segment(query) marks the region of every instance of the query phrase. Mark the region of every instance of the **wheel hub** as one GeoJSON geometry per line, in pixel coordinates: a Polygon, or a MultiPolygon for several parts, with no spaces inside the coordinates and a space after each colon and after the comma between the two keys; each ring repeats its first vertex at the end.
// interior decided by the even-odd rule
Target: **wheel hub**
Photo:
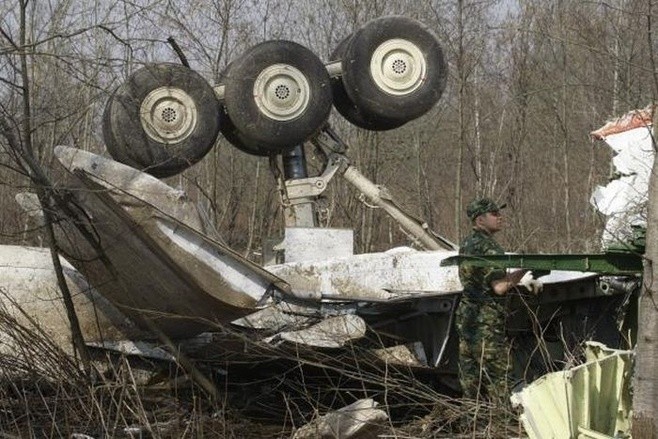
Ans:
{"type": "Polygon", "coordinates": [[[295,119],[305,111],[308,105],[310,97],[310,87],[308,81],[303,73],[295,67],[285,64],[275,64],[266,68],[259,74],[254,83],[253,93],[256,105],[262,114],[274,120],[281,121],[287,121],[295,119]]]}
{"type": "Polygon", "coordinates": [[[427,62],[421,50],[414,44],[407,40],[401,39],[391,39],[383,43],[376,48],[371,58],[370,71],[375,84],[386,93],[397,96],[410,94],[422,85],[426,78],[427,62]]]}
{"type": "Polygon", "coordinates": [[[142,102],[140,109],[140,117],[142,126],[149,137],[158,142],[168,144],[178,143],[187,137],[194,129],[197,123],[198,113],[194,100],[183,90],[171,87],[159,87],[150,92],[142,102]]]}

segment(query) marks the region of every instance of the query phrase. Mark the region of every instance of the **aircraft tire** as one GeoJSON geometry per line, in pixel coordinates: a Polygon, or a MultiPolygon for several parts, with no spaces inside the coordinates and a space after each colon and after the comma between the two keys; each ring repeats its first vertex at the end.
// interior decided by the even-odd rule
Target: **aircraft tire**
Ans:
{"type": "Polygon", "coordinates": [[[109,153],[115,160],[149,173],[157,177],[167,177],[178,174],[203,158],[214,145],[219,131],[219,103],[212,88],[199,74],[184,66],[170,63],[160,63],[146,66],[134,72],[127,81],[117,88],[107,102],[103,116],[103,137],[109,153]]]}

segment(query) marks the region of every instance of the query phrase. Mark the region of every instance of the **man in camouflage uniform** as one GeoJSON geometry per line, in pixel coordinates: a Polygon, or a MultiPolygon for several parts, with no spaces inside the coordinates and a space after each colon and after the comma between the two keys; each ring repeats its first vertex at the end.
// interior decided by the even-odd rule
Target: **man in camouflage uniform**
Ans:
{"type": "MultiPolygon", "coordinates": [[[[509,348],[505,335],[505,294],[520,282],[527,270],[517,270],[509,273],[504,269],[471,266],[466,261],[459,266],[459,276],[464,289],[456,315],[457,332],[460,338],[460,380],[464,396],[468,398],[486,398],[493,401],[506,401],[509,394],[509,348]]],[[[460,255],[495,255],[504,253],[503,249],[492,236],[503,228],[502,215],[500,211],[505,205],[498,206],[494,201],[488,198],[473,200],[467,207],[467,214],[473,225],[472,233],[463,240],[460,246],[460,255]]]]}

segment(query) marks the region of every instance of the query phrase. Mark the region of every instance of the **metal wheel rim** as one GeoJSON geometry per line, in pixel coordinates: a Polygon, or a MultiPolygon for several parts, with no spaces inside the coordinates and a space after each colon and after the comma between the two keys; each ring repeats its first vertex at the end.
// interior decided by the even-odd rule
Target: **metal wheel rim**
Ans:
{"type": "Polygon", "coordinates": [[[253,91],[255,102],[261,113],[274,120],[281,121],[293,120],[303,114],[307,108],[310,98],[310,85],[305,75],[299,69],[287,64],[274,64],[264,69],[255,80],[253,91]]]}
{"type": "Polygon", "coordinates": [[[380,89],[389,94],[398,96],[410,94],[421,86],[426,79],[427,61],[421,50],[410,41],[402,39],[391,39],[383,43],[376,48],[371,58],[370,69],[373,80],[380,89]]]}
{"type": "Polygon", "coordinates": [[[143,129],[149,137],[158,142],[166,144],[178,143],[186,138],[194,129],[197,123],[198,111],[193,99],[184,91],[178,88],[168,87],[160,87],[150,92],[142,102],[140,109],[140,118],[143,129]]]}

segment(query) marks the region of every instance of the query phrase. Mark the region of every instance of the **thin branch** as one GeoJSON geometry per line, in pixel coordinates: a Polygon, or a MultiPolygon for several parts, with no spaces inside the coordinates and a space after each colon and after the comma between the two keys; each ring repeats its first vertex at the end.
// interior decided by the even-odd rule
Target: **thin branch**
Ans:
{"type": "Polygon", "coordinates": [[[167,38],[167,42],[170,44],[172,48],[179,58],[181,62],[182,65],[189,68],[191,66],[190,65],[185,55],[180,47],[176,41],[172,36],[171,36],[167,38]]]}

